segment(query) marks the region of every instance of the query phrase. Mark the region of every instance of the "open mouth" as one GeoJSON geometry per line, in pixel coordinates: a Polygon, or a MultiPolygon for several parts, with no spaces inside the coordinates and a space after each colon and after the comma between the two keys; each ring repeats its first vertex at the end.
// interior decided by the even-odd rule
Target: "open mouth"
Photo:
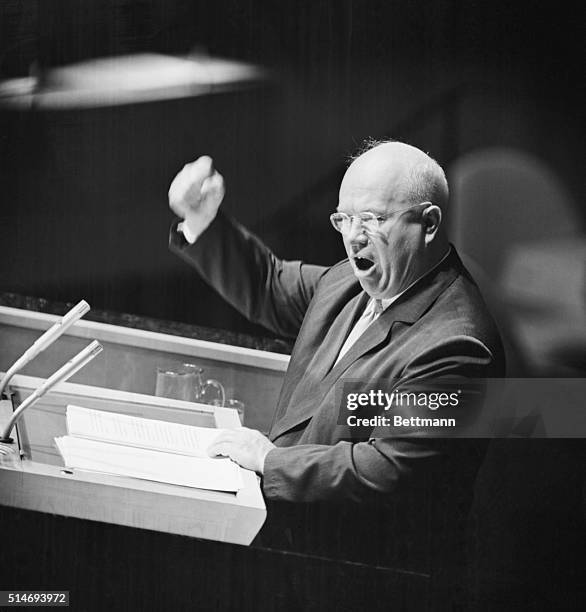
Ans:
{"type": "Polygon", "coordinates": [[[364,257],[355,257],[354,260],[356,267],[361,271],[366,271],[373,267],[374,265],[374,261],[364,257]]]}

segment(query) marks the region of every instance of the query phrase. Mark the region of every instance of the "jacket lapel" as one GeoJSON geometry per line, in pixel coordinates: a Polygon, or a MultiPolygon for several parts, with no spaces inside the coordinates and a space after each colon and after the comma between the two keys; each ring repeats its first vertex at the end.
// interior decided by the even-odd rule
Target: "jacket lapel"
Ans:
{"type": "Polygon", "coordinates": [[[343,344],[348,336],[352,328],[361,315],[368,302],[369,297],[363,290],[359,295],[347,303],[333,323],[318,351],[317,351],[310,367],[314,380],[319,381],[323,380],[332,367],[335,362],[343,344]]]}
{"type": "MultiPolygon", "coordinates": [[[[323,381],[336,380],[339,376],[345,370],[360,357],[374,348],[381,343],[385,341],[392,327],[393,321],[387,315],[392,305],[384,312],[372,323],[348,350],[346,353],[334,367],[328,371],[327,375],[323,381]]],[[[336,358],[339,352],[339,348],[336,354],[336,358]]]]}
{"type": "Polygon", "coordinates": [[[296,387],[289,399],[288,405],[282,407],[282,416],[276,418],[272,425],[269,438],[273,440],[278,436],[312,417],[322,395],[322,387],[323,381],[338,355],[342,345],[355,322],[362,312],[368,300],[368,295],[362,292],[349,300],[332,323],[322,342],[305,369],[304,374],[297,383],[296,387]],[[295,405],[295,410],[291,409],[291,405],[295,405]]]}

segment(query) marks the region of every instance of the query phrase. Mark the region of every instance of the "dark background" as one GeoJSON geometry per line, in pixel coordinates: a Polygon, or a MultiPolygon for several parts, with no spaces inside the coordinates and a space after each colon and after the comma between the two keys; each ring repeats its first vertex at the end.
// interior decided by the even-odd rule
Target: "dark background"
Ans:
{"type": "Polygon", "coordinates": [[[95,57],[142,52],[185,54],[195,47],[217,56],[247,61],[269,69],[270,78],[261,86],[243,91],[153,103],[79,110],[0,111],[0,179],[2,251],[0,290],[64,301],[88,300],[93,307],[263,334],[222,302],[167,251],[167,229],[172,217],[168,210],[166,194],[170,181],[183,164],[206,152],[213,156],[229,187],[225,207],[258,234],[281,256],[329,264],[343,257],[341,242],[329,225],[346,159],[367,136],[403,139],[431,153],[447,170],[464,153],[492,146],[509,146],[532,154],[549,166],[562,182],[584,227],[581,113],[583,106],[583,36],[577,3],[440,1],[242,1],[8,0],[0,7],[0,76],[12,78],[95,57]]]}

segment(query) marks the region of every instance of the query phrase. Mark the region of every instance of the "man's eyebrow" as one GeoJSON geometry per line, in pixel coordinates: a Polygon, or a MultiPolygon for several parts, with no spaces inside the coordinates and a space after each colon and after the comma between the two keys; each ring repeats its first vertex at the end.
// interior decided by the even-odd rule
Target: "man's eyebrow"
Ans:
{"type": "Polygon", "coordinates": [[[374,207],[366,209],[360,212],[359,214],[366,213],[370,213],[378,217],[379,216],[383,216],[388,215],[388,211],[385,210],[387,209],[381,209],[374,206],[374,207]]]}

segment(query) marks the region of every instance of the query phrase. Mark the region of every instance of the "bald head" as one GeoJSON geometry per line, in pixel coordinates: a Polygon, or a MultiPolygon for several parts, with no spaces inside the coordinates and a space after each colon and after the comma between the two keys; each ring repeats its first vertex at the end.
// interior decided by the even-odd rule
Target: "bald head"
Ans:
{"type": "Polygon", "coordinates": [[[345,248],[354,273],[364,289],[371,297],[386,299],[398,295],[429,270],[447,253],[449,247],[442,223],[442,209],[447,204],[448,194],[447,183],[442,169],[434,160],[417,148],[400,142],[373,143],[351,163],[340,185],[338,211],[350,220],[342,234],[345,248]],[[363,220],[374,216],[376,220],[374,228],[363,220]]]}
{"type": "Polygon", "coordinates": [[[344,178],[342,185],[346,182],[376,191],[390,203],[396,203],[402,207],[429,201],[445,210],[448,199],[448,187],[444,172],[437,162],[416,147],[400,142],[370,142],[365,150],[353,160],[344,178]]]}

